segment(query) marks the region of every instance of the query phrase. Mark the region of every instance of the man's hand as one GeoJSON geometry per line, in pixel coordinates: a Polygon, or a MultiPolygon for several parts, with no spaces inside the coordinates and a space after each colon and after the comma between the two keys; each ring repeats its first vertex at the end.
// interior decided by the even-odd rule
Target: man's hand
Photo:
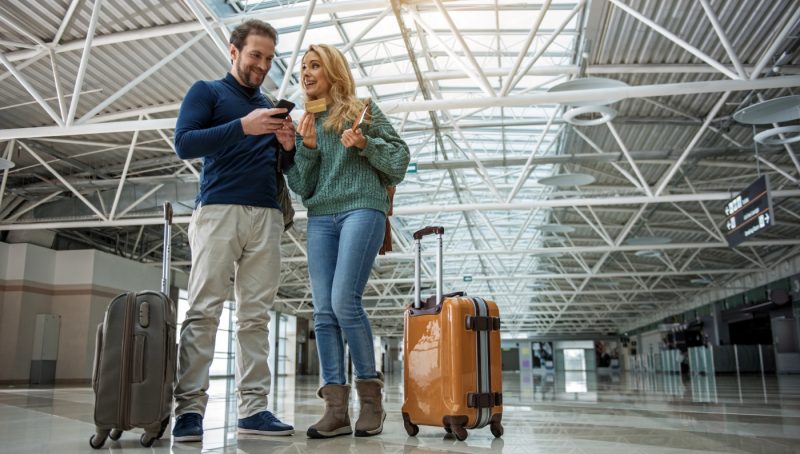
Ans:
{"type": "Polygon", "coordinates": [[[302,116],[297,127],[297,131],[303,138],[303,145],[310,149],[315,149],[317,136],[315,122],[315,114],[306,111],[302,116]]]}
{"type": "Polygon", "coordinates": [[[350,129],[345,129],[342,135],[341,139],[341,143],[346,147],[355,147],[362,150],[366,147],[367,143],[367,139],[362,133],[360,128],[354,131],[350,129]]]}
{"type": "Polygon", "coordinates": [[[284,119],[272,117],[277,114],[286,113],[288,109],[282,108],[257,108],[241,119],[243,130],[246,135],[261,135],[274,133],[284,126],[284,119]]]}
{"type": "Polygon", "coordinates": [[[295,146],[295,136],[296,130],[294,125],[290,116],[287,116],[287,118],[283,120],[283,126],[275,132],[277,140],[281,145],[285,151],[290,151],[294,150],[295,146]]]}

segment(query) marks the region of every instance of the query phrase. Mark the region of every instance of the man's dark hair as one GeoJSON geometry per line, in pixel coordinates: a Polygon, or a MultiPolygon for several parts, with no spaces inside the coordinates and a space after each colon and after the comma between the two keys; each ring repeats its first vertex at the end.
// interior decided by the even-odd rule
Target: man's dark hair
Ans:
{"type": "Polygon", "coordinates": [[[251,19],[244,22],[239,25],[231,32],[230,39],[230,43],[234,45],[240,52],[245,44],[246,39],[250,34],[266,36],[272,39],[276,45],[278,40],[277,38],[278,34],[275,28],[269,24],[263,21],[255,19],[251,19]]]}

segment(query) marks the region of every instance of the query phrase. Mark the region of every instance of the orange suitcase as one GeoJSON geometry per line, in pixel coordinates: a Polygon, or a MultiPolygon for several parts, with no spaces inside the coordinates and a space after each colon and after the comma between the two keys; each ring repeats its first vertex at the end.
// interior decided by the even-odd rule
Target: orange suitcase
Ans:
{"type": "Polygon", "coordinates": [[[410,436],[416,436],[420,425],[438,426],[453,434],[459,441],[467,438],[467,430],[489,426],[494,437],[502,437],[502,379],[499,311],[495,302],[476,297],[466,297],[462,291],[442,296],[442,243],[443,227],[426,227],[414,233],[415,247],[415,304],[406,310],[404,320],[404,402],[402,408],[405,429],[410,436]],[[423,302],[420,298],[420,245],[422,237],[436,233],[438,241],[436,277],[436,294],[423,302]]]}

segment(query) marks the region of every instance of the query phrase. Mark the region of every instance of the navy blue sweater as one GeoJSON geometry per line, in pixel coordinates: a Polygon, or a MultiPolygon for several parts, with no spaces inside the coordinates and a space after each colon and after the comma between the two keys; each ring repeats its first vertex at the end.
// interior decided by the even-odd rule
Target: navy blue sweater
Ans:
{"type": "MultiPolygon", "coordinates": [[[[276,155],[281,147],[274,134],[246,136],[240,120],[256,108],[272,108],[272,104],[259,90],[241,86],[229,72],[223,79],[212,81],[197,81],[189,90],[182,103],[177,121],[174,138],[177,155],[182,159],[203,158],[203,167],[196,203],[245,205],[280,209],[276,194],[276,155]]],[[[284,161],[284,170],[288,169],[289,163],[284,161]]]]}

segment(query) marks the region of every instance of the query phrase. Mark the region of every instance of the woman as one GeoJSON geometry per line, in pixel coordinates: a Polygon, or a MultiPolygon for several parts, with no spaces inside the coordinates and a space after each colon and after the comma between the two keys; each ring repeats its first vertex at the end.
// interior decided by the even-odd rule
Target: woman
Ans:
{"type": "Polygon", "coordinates": [[[383,242],[386,214],[390,206],[386,187],[403,181],[410,157],[408,148],[375,103],[356,98],[354,80],[343,54],[330,45],[311,45],[302,60],[301,77],[308,109],[299,122],[294,166],[287,173],[289,185],[300,196],[308,210],[307,247],[314,308],[314,322],[323,383],[317,394],[325,401],[324,416],[306,432],[310,438],[325,438],[352,433],[348,411],[350,387],[347,383],[343,335],[347,340],[356,375],[355,384],[361,406],[355,429],[355,436],[371,436],[381,433],[386,415],[382,407],[383,376],[376,370],[371,327],[361,302],[362,294],[376,256],[383,242]],[[308,104],[323,100],[328,110],[316,114],[309,112],[308,104]],[[368,103],[365,119],[356,129],[351,126],[360,119],[368,103]]]}

